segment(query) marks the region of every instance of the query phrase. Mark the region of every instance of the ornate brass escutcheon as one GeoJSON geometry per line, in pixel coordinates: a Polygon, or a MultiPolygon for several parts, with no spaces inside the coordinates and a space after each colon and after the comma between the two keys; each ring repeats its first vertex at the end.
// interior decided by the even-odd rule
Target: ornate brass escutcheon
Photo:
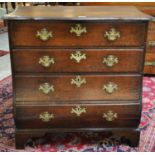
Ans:
{"type": "Polygon", "coordinates": [[[49,84],[50,83],[44,83],[39,86],[39,90],[43,92],[45,94],[49,94],[50,92],[54,92],[54,86],[49,84]]]}
{"type": "Polygon", "coordinates": [[[113,67],[115,63],[116,64],[119,62],[117,57],[113,55],[108,55],[108,56],[103,58],[103,62],[101,63],[103,63],[108,67],[113,67]]]}
{"type": "Polygon", "coordinates": [[[117,30],[115,28],[111,28],[110,30],[105,32],[104,37],[108,39],[106,40],[113,41],[114,41],[118,39],[119,37],[120,39],[120,35],[121,36],[119,31],[115,31],[117,30]]]}
{"type": "Polygon", "coordinates": [[[71,27],[70,32],[71,33],[75,33],[77,37],[78,35],[78,37],[81,36],[82,33],[87,33],[86,27],[82,27],[82,25],[80,24],[76,24],[76,26],[75,27],[71,27]]]}
{"type": "Polygon", "coordinates": [[[48,122],[53,119],[54,119],[54,114],[51,113],[51,114],[48,112],[44,112],[40,114],[39,117],[43,122],[48,122]]]}
{"type": "Polygon", "coordinates": [[[77,63],[81,63],[79,62],[83,59],[86,59],[86,54],[84,52],[82,55],[81,51],[76,51],[75,53],[71,53],[70,59],[72,60],[73,58],[76,62],[77,63]]]}
{"type": "Polygon", "coordinates": [[[82,113],[86,113],[86,108],[83,107],[83,108],[79,105],[75,106],[77,107],[71,109],[71,113],[73,114],[74,112],[77,116],[81,116],[82,113]]]}
{"type": "Polygon", "coordinates": [[[48,68],[46,67],[50,67],[50,65],[55,63],[54,58],[50,58],[49,56],[44,56],[39,59],[39,64],[42,65],[42,66],[48,68]]]}
{"type": "Polygon", "coordinates": [[[86,79],[85,78],[81,78],[81,76],[76,76],[76,78],[75,79],[71,79],[71,84],[75,84],[78,88],[79,87],[83,84],[86,84],[86,79]]]}
{"type": "Polygon", "coordinates": [[[37,31],[36,37],[43,41],[47,41],[49,39],[53,37],[52,32],[47,30],[48,29],[44,28],[39,31],[37,31]]]}
{"type": "Polygon", "coordinates": [[[104,91],[110,94],[114,93],[114,91],[118,90],[118,85],[112,82],[108,82],[107,84],[103,85],[103,90],[106,90],[104,91]]]}
{"type": "Polygon", "coordinates": [[[103,113],[103,118],[104,118],[108,121],[113,121],[116,117],[117,119],[117,113],[112,112],[114,111],[109,110],[107,113],[103,113]]]}

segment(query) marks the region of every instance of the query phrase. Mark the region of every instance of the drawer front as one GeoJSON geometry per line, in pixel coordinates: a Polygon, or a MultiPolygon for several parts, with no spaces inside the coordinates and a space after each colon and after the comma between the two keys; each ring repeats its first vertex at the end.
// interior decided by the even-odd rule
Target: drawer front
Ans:
{"type": "Polygon", "coordinates": [[[144,73],[147,74],[155,74],[155,53],[147,53],[145,58],[145,62],[144,73]]]}
{"type": "Polygon", "coordinates": [[[108,75],[58,75],[52,76],[20,76],[16,76],[14,80],[14,84],[16,91],[16,101],[48,101],[81,100],[134,100],[138,100],[140,95],[141,81],[141,76],[128,76],[124,75],[120,76],[108,75]]]}
{"type": "Polygon", "coordinates": [[[44,104],[41,106],[17,106],[16,109],[16,124],[18,129],[27,128],[85,128],[89,127],[94,128],[105,128],[118,127],[116,128],[123,127],[121,128],[130,127],[138,127],[139,123],[140,113],[140,104],[126,105],[82,105],[60,106],[47,106],[44,104]]]}
{"type": "Polygon", "coordinates": [[[147,43],[147,52],[151,52],[155,53],[155,31],[150,31],[148,32],[147,43]]]}
{"type": "Polygon", "coordinates": [[[45,22],[41,21],[37,21],[35,22],[13,22],[12,21],[10,31],[11,29],[11,42],[13,47],[20,46],[45,46],[43,47],[51,46],[58,47],[56,46],[61,46],[65,47],[67,46],[71,47],[78,46],[78,47],[83,46],[100,47],[105,46],[109,47],[118,46],[143,46],[145,38],[145,23],[133,23],[129,22],[119,23],[103,23],[91,22],[87,23],[83,22],[79,23],[71,22],[66,23],[62,22],[53,22],[47,21],[45,22]]]}
{"type": "Polygon", "coordinates": [[[50,72],[142,72],[143,60],[144,53],[142,49],[128,50],[123,49],[115,50],[107,50],[97,49],[93,50],[77,49],[55,50],[47,50],[43,49],[39,50],[26,50],[22,49],[24,50],[13,50],[12,53],[12,59],[15,73],[16,72],[50,72]]]}

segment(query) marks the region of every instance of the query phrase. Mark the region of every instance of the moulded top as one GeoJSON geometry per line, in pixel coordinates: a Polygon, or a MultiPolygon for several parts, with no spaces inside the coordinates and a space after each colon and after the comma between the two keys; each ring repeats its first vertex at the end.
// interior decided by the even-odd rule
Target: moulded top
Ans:
{"type": "Polygon", "coordinates": [[[137,9],[136,7],[132,6],[29,6],[25,7],[19,7],[12,13],[5,15],[4,19],[13,20],[50,20],[48,19],[55,20],[149,20],[153,17],[151,16],[146,14],[137,9]]]}

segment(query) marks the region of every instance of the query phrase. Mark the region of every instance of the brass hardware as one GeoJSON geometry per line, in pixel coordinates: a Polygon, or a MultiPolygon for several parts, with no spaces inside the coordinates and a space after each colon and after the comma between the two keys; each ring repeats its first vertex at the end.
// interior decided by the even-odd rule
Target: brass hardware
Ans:
{"type": "Polygon", "coordinates": [[[115,92],[114,91],[118,90],[118,85],[112,82],[108,82],[107,84],[103,85],[103,91],[104,89],[107,93],[111,94],[115,92]]]}
{"type": "Polygon", "coordinates": [[[83,109],[81,106],[77,105],[76,107],[71,109],[71,113],[75,113],[78,117],[79,116],[83,113],[86,113],[86,108],[83,107],[83,109]]]}
{"type": "Polygon", "coordinates": [[[44,56],[39,59],[39,64],[42,65],[42,66],[48,68],[46,67],[50,67],[50,65],[55,63],[54,58],[50,58],[49,56],[44,56]]]}
{"type": "Polygon", "coordinates": [[[151,47],[155,46],[155,41],[150,41],[149,40],[148,45],[151,47]]]}
{"type": "Polygon", "coordinates": [[[49,84],[50,83],[44,83],[39,86],[39,90],[43,92],[45,94],[49,94],[51,91],[54,92],[54,86],[49,84]]]}
{"type": "Polygon", "coordinates": [[[103,113],[103,118],[104,118],[108,121],[113,121],[116,117],[117,119],[117,113],[112,112],[114,111],[109,110],[107,113],[103,113]]]}
{"type": "Polygon", "coordinates": [[[53,119],[54,119],[54,114],[50,114],[49,112],[44,112],[40,114],[39,117],[43,122],[48,122],[53,119]]]}
{"type": "Polygon", "coordinates": [[[48,29],[44,28],[39,31],[37,31],[36,37],[43,41],[47,41],[49,39],[53,37],[52,32],[47,30],[48,29]]]}
{"type": "Polygon", "coordinates": [[[146,61],[145,64],[145,66],[155,66],[155,61],[146,61]]]}
{"type": "Polygon", "coordinates": [[[71,79],[71,84],[75,84],[78,88],[79,87],[83,84],[86,84],[86,79],[84,77],[82,80],[81,76],[76,76],[76,78],[75,79],[71,79]]]}
{"type": "Polygon", "coordinates": [[[81,51],[76,51],[75,53],[71,53],[70,59],[72,60],[73,58],[76,62],[77,63],[81,63],[79,62],[83,59],[86,59],[86,54],[84,52],[82,55],[81,51]]]}
{"type": "Polygon", "coordinates": [[[118,39],[119,37],[120,39],[120,35],[121,37],[119,30],[118,32],[115,28],[111,28],[110,30],[105,32],[104,37],[108,39],[106,40],[113,41],[114,41],[118,39]]]}
{"type": "Polygon", "coordinates": [[[151,18],[150,22],[151,20],[151,22],[155,22],[155,18],[151,18]]]}
{"type": "Polygon", "coordinates": [[[117,57],[113,55],[108,55],[108,56],[103,58],[103,63],[105,63],[107,67],[111,67],[115,65],[113,64],[117,64],[119,62],[117,57]]]}
{"type": "Polygon", "coordinates": [[[75,33],[77,37],[78,35],[78,37],[81,36],[82,33],[87,33],[86,27],[82,27],[82,25],[80,24],[76,24],[76,26],[75,27],[71,27],[70,32],[71,33],[75,33]]]}

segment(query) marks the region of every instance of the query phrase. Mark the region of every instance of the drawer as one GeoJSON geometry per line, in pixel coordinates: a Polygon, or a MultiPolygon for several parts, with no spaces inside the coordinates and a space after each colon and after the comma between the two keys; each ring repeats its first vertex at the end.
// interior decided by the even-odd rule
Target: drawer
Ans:
{"type": "Polygon", "coordinates": [[[96,47],[108,46],[106,47],[121,46],[143,46],[145,39],[145,23],[131,22],[95,22],[82,22],[78,23],[72,22],[61,22],[43,21],[25,22],[27,21],[23,22],[12,22],[11,24],[10,31],[11,43],[13,47],[24,46],[37,46],[42,47],[40,46],[49,47],[49,46],[56,47],[60,46],[64,47],[68,46],[69,47],[75,47],[75,46],[79,47],[84,46],[96,47]]]}
{"type": "Polygon", "coordinates": [[[140,120],[140,104],[124,105],[114,105],[110,104],[106,105],[80,105],[76,105],[64,106],[66,105],[58,106],[48,106],[43,103],[42,106],[19,106],[19,104],[16,108],[16,121],[17,129],[27,128],[81,128],[85,128],[89,127],[94,128],[113,128],[138,127],[140,120]]]}
{"type": "Polygon", "coordinates": [[[104,49],[65,49],[67,50],[62,49],[56,50],[58,49],[51,49],[47,50],[43,49],[31,50],[32,49],[27,50],[21,49],[23,50],[13,50],[12,53],[12,58],[13,66],[15,72],[40,72],[44,73],[45,72],[49,73],[52,72],[142,72],[142,71],[144,52],[142,49],[136,49],[132,50],[124,49],[110,49],[112,50],[104,49]]]}
{"type": "Polygon", "coordinates": [[[148,32],[147,43],[147,52],[155,52],[155,31],[150,31],[148,32]]]}
{"type": "Polygon", "coordinates": [[[16,101],[48,101],[81,100],[117,100],[138,100],[140,96],[140,92],[142,77],[139,75],[132,76],[124,75],[68,75],[56,75],[32,76],[16,76],[14,79],[14,85],[16,92],[15,97],[16,95],[16,101]]]}
{"type": "Polygon", "coordinates": [[[145,62],[144,73],[147,74],[155,74],[155,53],[147,53],[145,58],[145,62]]]}

